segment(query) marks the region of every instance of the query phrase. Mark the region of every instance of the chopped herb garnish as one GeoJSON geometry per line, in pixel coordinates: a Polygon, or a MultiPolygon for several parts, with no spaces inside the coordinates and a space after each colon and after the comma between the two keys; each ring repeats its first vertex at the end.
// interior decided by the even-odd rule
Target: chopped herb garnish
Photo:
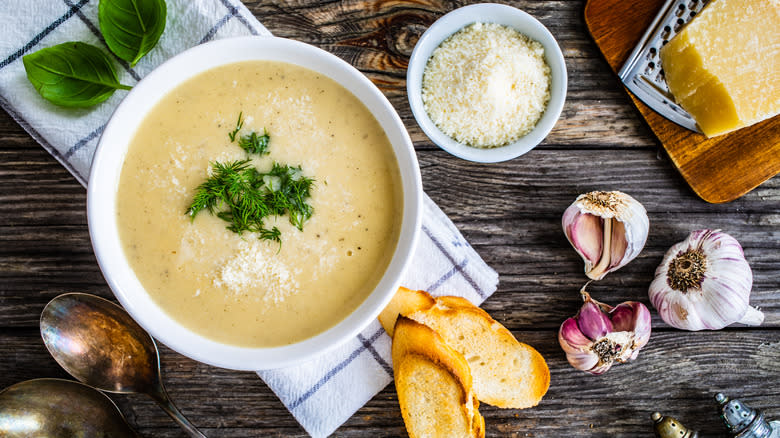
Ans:
{"type": "MultiPolygon", "coordinates": [[[[314,179],[304,177],[300,166],[294,167],[274,163],[272,169],[266,173],[261,173],[252,165],[250,158],[226,163],[212,162],[210,177],[196,189],[196,193],[190,206],[186,212],[193,220],[198,213],[205,210],[230,224],[226,228],[241,235],[245,231],[257,233],[260,239],[278,242],[281,246],[281,231],[276,227],[266,228],[264,222],[267,217],[288,215],[290,223],[302,231],[305,220],[309,220],[314,210],[307,202],[314,179]]],[[[268,148],[270,136],[264,128],[262,136],[254,132],[239,138],[238,145],[249,153],[264,155],[269,153],[268,148]]],[[[227,135],[233,143],[244,124],[242,111],[240,111],[235,129],[227,135]]]]}
{"type": "Polygon", "coordinates": [[[277,241],[281,246],[281,232],[275,225],[271,230],[265,229],[260,230],[260,238],[266,240],[277,241]]]}
{"type": "Polygon", "coordinates": [[[236,125],[236,127],[233,131],[228,134],[229,137],[231,142],[235,142],[236,136],[243,126],[242,113],[240,111],[236,125]]]}
{"type": "Polygon", "coordinates": [[[254,131],[249,134],[238,137],[238,133],[243,127],[243,113],[240,111],[235,129],[228,134],[231,142],[235,142],[236,138],[238,138],[238,145],[248,153],[253,154],[264,155],[268,154],[268,145],[270,137],[266,129],[264,127],[262,135],[254,131]]]}
{"type": "Polygon", "coordinates": [[[257,232],[260,239],[275,241],[281,243],[281,232],[275,227],[270,229],[266,228],[264,222],[267,217],[288,215],[291,224],[302,230],[304,222],[312,216],[313,208],[307,202],[314,179],[303,177],[300,166],[292,167],[275,163],[269,173],[262,173],[250,164],[250,159],[225,163],[213,162],[211,176],[197,188],[193,201],[186,213],[194,220],[195,216],[204,209],[229,223],[226,228],[241,235],[244,231],[257,232]]]}
{"type": "Polygon", "coordinates": [[[258,135],[258,133],[254,131],[247,135],[242,136],[239,140],[238,145],[248,153],[252,153],[260,155],[265,155],[269,153],[268,148],[268,143],[270,139],[268,132],[264,129],[262,135],[258,135]]]}
{"type": "Polygon", "coordinates": [[[279,202],[275,205],[283,206],[288,212],[290,223],[302,231],[304,222],[310,218],[313,212],[313,208],[306,201],[310,196],[310,190],[313,184],[313,179],[304,177],[300,166],[294,167],[274,163],[273,167],[269,173],[263,177],[265,181],[267,177],[273,183],[265,185],[274,193],[279,202]]]}

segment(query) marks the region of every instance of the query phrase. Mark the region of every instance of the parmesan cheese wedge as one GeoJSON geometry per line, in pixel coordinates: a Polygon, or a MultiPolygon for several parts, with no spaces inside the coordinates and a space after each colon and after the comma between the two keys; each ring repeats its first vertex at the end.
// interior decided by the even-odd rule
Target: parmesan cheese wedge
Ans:
{"type": "Polygon", "coordinates": [[[723,134],[757,123],[780,113],[780,0],[713,0],[669,42],[661,48],[660,55],[667,85],[678,103],[691,114],[705,135],[712,137],[723,134]]]}

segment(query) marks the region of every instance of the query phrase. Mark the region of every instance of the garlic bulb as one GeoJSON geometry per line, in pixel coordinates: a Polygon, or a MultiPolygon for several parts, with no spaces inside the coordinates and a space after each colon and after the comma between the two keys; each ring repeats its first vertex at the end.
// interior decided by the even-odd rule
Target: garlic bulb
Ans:
{"type": "Polygon", "coordinates": [[[637,358],[640,349],[649,341],[651,330],[651,316],[646,306],[639,302],[625,302],[613,307],[592,299],[583,286],[581,293],[585,302],[577,315],[564,321],[560,328],[558,338],[570,364],[577,369],[598,375],[607,371],[616,361],[622,363],[637,358]]]}
{"type": "Polygon", "coordinates": [[[619,269],[637,256],[645,245],[649,229],[649,220],[645,209],[640,203],[627,194],[616,191],[607,192],[596,191],[580,195],[564,213],[562,220],[563,228],[567,238],[577,252],[584,259],[586,276],[597,281],[608,273],[619,269]]]}
{"type": "Polygon", "coordinates": [[[682,242],[676,244],[667,251],[663,260],[656,270],[654,280],[649,287],[649,298],[663,320],[673,327],[694,331],[706,329],[720,329],[735,322],[751,325],[760,325],[764,318],[763,313],[748,305],[752,282],[752,273],[739,243],[732,237],[718,230],[703,229],[694,231],[682,242]]]}

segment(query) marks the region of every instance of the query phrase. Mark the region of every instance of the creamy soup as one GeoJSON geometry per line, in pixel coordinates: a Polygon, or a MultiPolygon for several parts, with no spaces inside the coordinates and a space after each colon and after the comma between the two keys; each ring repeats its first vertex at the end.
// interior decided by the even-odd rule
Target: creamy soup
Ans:
{"type": "Polygon", "coordinates": [[[332,80],[310,70],[285,63],[258,61],[227,65],[200,74],[164,96],[140,125],[124,162],[118,192],[118,225],[126,256],[144,288],[169,315],[192,330],[217,342],[250,347],[280,346],[309,338],[338,323],[359,306],[380,280],[389,263],[398,239],[402,213],[402,197],[398,165],[385,133],[368,109],[352,94],[332,80]],[[240,111],[245,119],[239,135],[268,130],[270,155],[252,155],[252,163],[259,171],[268,171],[275,162],[301,167],[304,176],[315,179],[309,202],[314,212],[301,231],[290,223],[287,215],[266,218],[266,228],[279,227],[282,243],[259,239],[257,234],[246,232],[240,235],[226,229],[228,223],[202,210],[192,221],[186,213],[198,186],[210,176],[211,163],[240,160],[251,157],[227,136],[235,128],[240,111]]]}

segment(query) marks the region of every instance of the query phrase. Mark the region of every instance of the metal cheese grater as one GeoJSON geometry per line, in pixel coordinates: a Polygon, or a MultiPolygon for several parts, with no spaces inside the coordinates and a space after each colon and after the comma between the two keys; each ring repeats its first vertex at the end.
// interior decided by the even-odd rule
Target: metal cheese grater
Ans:
{"type": "Polygon", "coordinates": [[[663,116],[679,125],[696,132],[700,132],[695,121],[688,112],[674,102],[674,99],[667,86],[660,60],[659,52],[662,46],[674,37],[680,29],[706,6],[709,0],[667,0],[667,1],[640,40],[618,74],[625,86],[636,96],[648,106],[663,116]]]}

